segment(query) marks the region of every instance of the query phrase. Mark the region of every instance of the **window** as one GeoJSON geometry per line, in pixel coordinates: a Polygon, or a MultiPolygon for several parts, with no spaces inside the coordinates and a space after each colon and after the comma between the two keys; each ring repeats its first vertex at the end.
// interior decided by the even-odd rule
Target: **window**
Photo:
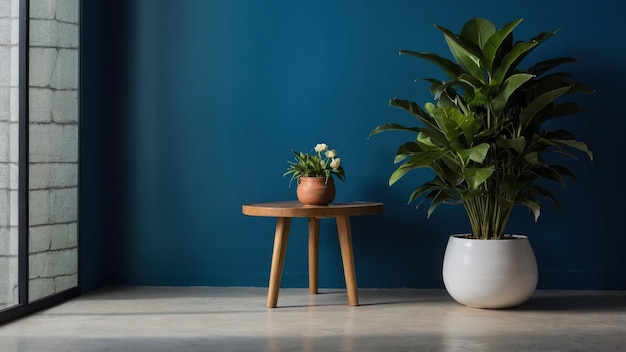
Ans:
{"type": "Polygon", "coordinates": [[[10,62],[0,68],[0,321],[11,319],[78,294],[78,238],[79,148],[80,0],[0,0],[0,62],[10,62]]]}

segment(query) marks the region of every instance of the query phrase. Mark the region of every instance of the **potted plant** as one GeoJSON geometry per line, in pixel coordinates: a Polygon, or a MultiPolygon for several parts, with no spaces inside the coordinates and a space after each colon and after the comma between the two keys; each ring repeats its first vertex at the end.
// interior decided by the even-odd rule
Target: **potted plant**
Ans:
{"type": "Polygon", "coordinates": [[[592,160],[593,156],[584,143],[577,141],[573,134],[561,128],[548,128],[547,121],[582,111],[575,102],[562,102],[561,98],[572,93],[588,92],[584,86],[571,80],[569,73],[553,70],[560,65],[575,61],[569,57],[559,57],[538,62],[526,70],[519,67],[523,59],[557,31],[541,33],[527,41],[514,42],[513,31],[523,19],[515,20],[498,29],[487,19],[473,18],[466,23],[458,35],[441,26],[434,26],[443,34],[454,61],[433,53],[404,50],[399,53],[430,61],[448,75],[446,80],[426,78],[435,102],[426,102],[423,108],[409,100],[392,98],[389,105],[406,111],[420,122],[420,126],[408,127],[395,123],[380,124],[369,136],[386,131],[399,130],[415,133],[416,137],[402,144],[397,151],[394,163],[401,163],[388,179],[391,186],[413,169],[428,168],[435,172],[434,178],[416,188],[409,196],[409,202],[429,200],[428,217],[441,204],[463,204],[469,218],[471,234],[450,236],[443,264],[443,277],[446,288],[454,299],[469,306],[497,308],[519,305],[529,298],[536,288],[538,268],[527,237],[507,235],[505,231],[512,209],[519,204],[528,207],[536,222],[540,215],[541,197],[550,200],[560,209],[560,205],[551,192],[543,186],[543,180],[553,180],[565,185],[565,176],[574,176],[565,166],[552,163],[553,157],[545,158],[546,154],[575,158],[572,150],[583,151],[592,160]],[[476,254],[472,260],[454,257],[460,255],[476,254]],[[504,262],[483,262],[491,259],[504,262]]]}
{"type": "Polygon", "coordinates": [[[315,146],[312,154],[307,154],[300,152],[292,151],[295,155],[295,161],[288,161],[289,166],[283,176],[291,175],[290,184],[296,179],[298,184],[296,193],[299,201],[306,205],[327,205],[333,201],[335,193],[334,181],[332,175],[334,175],[342,181],[345,177],[345,172],[341,164],[341,160],[337,155],[337,151],[328,147],[325,143],[320,143],[315,146]]]}

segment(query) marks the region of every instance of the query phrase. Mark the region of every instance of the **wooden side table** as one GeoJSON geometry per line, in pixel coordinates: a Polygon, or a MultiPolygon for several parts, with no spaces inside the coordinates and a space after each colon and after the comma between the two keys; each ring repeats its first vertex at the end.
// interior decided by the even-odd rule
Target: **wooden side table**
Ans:
{"type": "Polygon", "coordinates": [[[303,205],[298,201],[292,202],[274,202],[242,205],[242,214],[252,216],[276,217],[277,221],[271,265],[267,304],[267,308],[276,308],[282,275],[291,219],[299,217],[308,218],[309,286],[309,292],[315,295],[318,291],[318,263],[319,241],[319,224],[320,218],[327,218],[334,217],[336,221],[339,239],[349,304],[357,307],[358,301],[357,286],[351,235],[350,216],[379,214],[383,211],[383,203],[371,202],[334,203],[327,206],[315,206],[303,205]]]}

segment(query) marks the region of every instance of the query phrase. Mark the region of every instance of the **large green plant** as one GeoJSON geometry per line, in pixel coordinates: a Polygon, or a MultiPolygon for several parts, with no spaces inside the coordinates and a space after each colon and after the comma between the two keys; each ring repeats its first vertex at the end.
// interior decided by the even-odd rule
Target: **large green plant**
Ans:
{"type": "Polygon", "coordinates": [[[540,196],[553,201],[560,210],[560,205],[551,192],[540,185],[542,179],[557,181],[565,185],[564,176],[574,176],[566,167],[550,163],[543,157],[550,153],[575,158],[572,150],[584,151],[592,160],[593,156],[584,143],[577,141],[572,134],[564,129],[546,129],[545,121],[582,111],[575,102],[561,102],[560,98],[571,93],[587,92],[585,87],[570,80],[568,72],[552,72],[555,67],[575,60],[568,57],[559,57],[539,62],[527,69],[518,68],[520,62],[539,45],[557,32],[542,33],[526,41],[514,42],[513,31],[523,19],[518,19],[497,30],[493,23],[485,19],[473,18],[464,25],[459,35],[441,26],[435,26],[444,36],[455,62],[432,53],[403,50],[401,54],[409,55],[432,62],[446,73],[448,80],[426,79],[436,103],[427,102],[423,108],[412,101],[394,98],[390,100],[390,105],[405,110],[422,123],[418,127],[408,127],[395,123],[383,124],[374,129],[370,135],[392,130],[410,131],[417,134],[416,138],[401,145],[396,154],[394,163],[402,163],[390,176],[388,185],[392,185],[410,171],[421,168],[431,168],[436,176],[414,190],[409,198],[409,203],[420,198],[431,200],[428,216],[442,203],[463,205],[469,217],[474,238],[501,239],[513,207],[518,204],[526,206],[537,220],[540,214],[540,196]]]}

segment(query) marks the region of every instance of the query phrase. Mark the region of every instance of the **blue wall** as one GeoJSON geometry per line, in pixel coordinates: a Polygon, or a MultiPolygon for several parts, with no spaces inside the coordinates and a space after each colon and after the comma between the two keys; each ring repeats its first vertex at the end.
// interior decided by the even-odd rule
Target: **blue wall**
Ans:
{"type": "MultiPolygon", "coordinates": [[[[620,105],[626,48],[619,37],[626,24],[626,4],[619,0],[572,5],[569,1],[531,1],[502,5],[500,1],[370,1],[215,1],[211,0],[85,1],[84,41],[82,251],[83,280],[88,290],[101,284],[251,286],[266,286],[275,220],[241,216],[241,203],[295,199],[295,191],[282,176],[292,149],[306,150],[323,141],[339,151],[348,179],[338,183],[336,201],[373,200],[385,202],[385,214],[353,219],[354,246],[359,287],[443,287],[439,270],[448,235],[469,230],[465,214],[461,207],[442,207],[430,218],[405,201],[416,184],[432,176],[426,172],[414,174],[389,189],[387,179],[394,168],[392,155],[405,136],[390,134],[367,138],[371,129],[384,122],[413,123],[410,117],[387,106],[389,98],[397,96],[422,103],[430,99],[427,86],[411,82],[416,78],[442,75],[426,63],[396,54],[401,48],[447,54],[445,43],[433,24],[440,24],[457,31],[468,18],[481,16],[500,25],[523,16],[517,35],[524,40],[540,32],[563,28],[526,62],[557,56],[575,56],[580,62],[566,68],[597,93],[579,98],[586,112],[560,121],[593,149],[597,159],[567,163],[579,179],[565,190],[555,183],[553,189],[565,209],[561,214],[547,203],[536,225],[526,210],[517,209],[507,230],[529,235],[540,267],[540,288],[587,289],[626,289],[625,221],[620,203],[625,198],[623,162],[618,160],[622,110],[620,105]]],[[[283,278],[283,287],[307,286],[306,220],[294,220],[283,278]]],[[[344,283],[333,220],[322,222],[320,287],[342,287],[344,283]]]]}

